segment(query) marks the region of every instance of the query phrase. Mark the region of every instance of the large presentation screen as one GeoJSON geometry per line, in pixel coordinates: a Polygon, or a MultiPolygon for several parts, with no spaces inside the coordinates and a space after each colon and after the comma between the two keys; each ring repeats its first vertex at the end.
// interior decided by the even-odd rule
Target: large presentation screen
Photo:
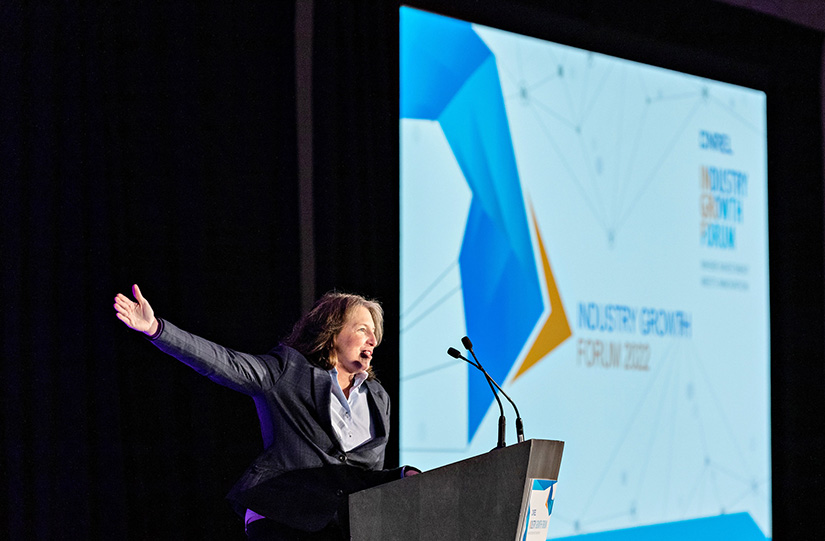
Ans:
{"type": "MultiPolygon", "coordinates": [[[[599,533],[591,538],[696,539],[708,531],[732,540],[771,538],[770,361],[767,194],[766,97],[763,92],[621,59],[403,7],[400,14],[400,453],[401,461],[427,470],[490,451],[496,445],[499,408],[481,372],[445,353],[452,346],[471,359],[460,339],[468,335],[479,360],[519,407],[526,438],[566,442],[549,523],[549,539],[599,533]]],[[[508,445],[516,442],[513,411],[506,402],[508,445]]]]}

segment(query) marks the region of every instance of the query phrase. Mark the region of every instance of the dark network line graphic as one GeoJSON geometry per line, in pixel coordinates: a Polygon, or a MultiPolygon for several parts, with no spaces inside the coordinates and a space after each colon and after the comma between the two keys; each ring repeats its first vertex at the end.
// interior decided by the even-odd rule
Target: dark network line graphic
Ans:
{"type": "MultiPolygon", "coordinates": [[[[556,47],[548,47],[547,58],[536,62],[548,67],[542,70],[528,70],[523,55],[523,46],[516,45],[515,60],[497,57],[505,99],[509,109],[518,106],[530,108],[535,121],[545,136],[549,147],[567,174],[549,181],[567,181],[573,184],[603,231],[610,247],[655,182],[664,180],[659,177],[664,166],[673,156],[702,107],[715,107],[723,114],[752,130],[758,129],[737,111],[733,104],[726,104],[716,97],[701,80],[693,81],[694,89],[690,91],[669,92],[647,82],[641,72],[632,87],[626,76],[627,66],[617,66],[613,60],[588,51],[583,74],[572,75],[575,70],[565,67],[565,59],[554,54],[556,47]],[[613,133],[597,134],[590,132],[588,122],[599,108],[616,117],[613,133]],[[660,133],[650,125],[664,115],[668,116],[669,133],[660,133]],[[573,139],[578,147],[578,155],[568,152],[560,139],[573,139]],[[598,149],[592,148],[592,142],[611,139],[615,141],[598,149]],[[646,172],[639,163],[641,155],[652,167],[646,172]],[[661,149],[650,144],[651,140],[667,142],[661,149]],[[563,102],[547,98],[554,94],[564,95],[563,102]],[[626,133],[634,134],[627,141],[623,138],[626,133]],[[644,96],[636,99],[627,98],[634,95],[644,96]],[[657,153],[651,161],[651,149],[657,153]],[[609,88],[616,91],[606,96],[609,88]]],[[[606,118],[602,116],[597,118],[602,123],[606,118]]],[[[532,58],[542,53],[534,52],[532,58]]]]}
{"type": "MultiPolygon", "coordinates": [[[[410,304],[402,307],[400,317],[403,319],[410,315],[410,313],[414,311],[418,305],[422,303],[428,296],[458,265],[458,259],[456,259],[451,263],[421,292],[420,292],[410,304]]],[[[435,302],[423,311],[428,312],[437,307],[441,303],[435,302]]]]}

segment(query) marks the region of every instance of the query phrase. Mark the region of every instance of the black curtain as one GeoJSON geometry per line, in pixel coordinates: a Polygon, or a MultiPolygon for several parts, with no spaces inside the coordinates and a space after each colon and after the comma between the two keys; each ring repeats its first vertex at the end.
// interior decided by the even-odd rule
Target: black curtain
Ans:
{"type": "MultiPolygon", "coordinates": [[[[398,185],[398,5],[370,0],[348,0],[340,2],[317,2],[314,14],[313,65],[314,195],[316,262],[316,290],[319,294],[332,289],[358,292],[381,301],[385,311],[385,336],[374,365],[377,376],[392,397],[398,397],[398,322],[399,258],[398,235],[399,220],[398,185]]],[[[396,465],[398,458],[398,434],[395,428],[391,431],[386,460],[388,465],[396,465]]],[[[398,407],[393,407],[391,424],[398,427],[398,407]]]]}
{"type": "Polygon", "coordinates": [[[243,525],[221,498],[261,447],[252,401],[216,386],[156,350],[113,317],[113,297],[137,282],[160,315],[194,332],[245,351],[264,351],[276,343],[298,315],[297,207],[294,94],[293,3],[262,2],[2,3],[1,106],[3,333],[2,345],[3,451],[0,466],[4,480],[2,537],[13,539],[243,539],[243,525]]]}

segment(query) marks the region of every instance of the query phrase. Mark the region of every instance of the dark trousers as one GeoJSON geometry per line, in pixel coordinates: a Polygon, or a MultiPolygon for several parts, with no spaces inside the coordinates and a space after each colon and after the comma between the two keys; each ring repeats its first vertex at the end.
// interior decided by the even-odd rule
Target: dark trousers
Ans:
{"type": "Polygon", "coordinates": [[[317,532],[309,532],[301,531],[268,519],[261,519],[249,523],[247,527],[247,536],[250,541],[348,541],[349,537],[345,535],[337,524],[330,524],[323,529],[317,532]]]}

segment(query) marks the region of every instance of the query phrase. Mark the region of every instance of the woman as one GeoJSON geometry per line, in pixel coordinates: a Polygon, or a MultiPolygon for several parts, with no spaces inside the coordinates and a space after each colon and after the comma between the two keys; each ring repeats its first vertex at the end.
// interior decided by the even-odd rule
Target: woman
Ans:
{"type": "Polygon", "coordinates": [[[294,327],[290,336],[266,355],[253,355],[237,352],[186,332],[155,316],[151,306],[134,284],[134,301],[119,293],[114,304],[117,317],[132,329],[145,333],[154,345],[216,382],[253,397],[258,411],[265,449],[241,477],[227,496],[237,511],[244,515],[249,539],[286,540],[348,540],[347,494],[419,472],[414,468],[382,470],[389,429],[390,399],[370,369],[374,351],[383,336],[383,312],[379,303],[354,294],[326,293],[294,327]]]}

